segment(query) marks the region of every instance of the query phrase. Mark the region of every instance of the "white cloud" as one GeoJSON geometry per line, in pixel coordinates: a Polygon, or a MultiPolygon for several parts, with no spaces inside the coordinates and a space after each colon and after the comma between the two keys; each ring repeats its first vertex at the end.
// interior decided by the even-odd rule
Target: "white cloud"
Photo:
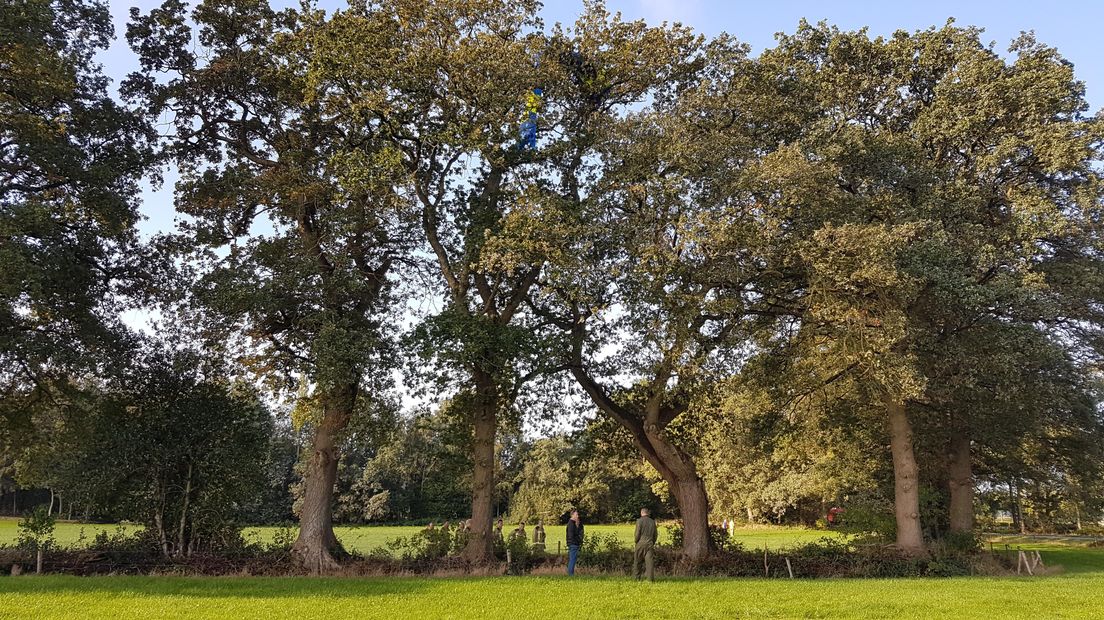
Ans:
{"type": "Polygon", "coordinates": [[[658,23],[663,21],[672,22],[680,22],[687,25],[695,25],[701,16],[702,0],[637,0],[646,20],[650,23],[658,23]]]}

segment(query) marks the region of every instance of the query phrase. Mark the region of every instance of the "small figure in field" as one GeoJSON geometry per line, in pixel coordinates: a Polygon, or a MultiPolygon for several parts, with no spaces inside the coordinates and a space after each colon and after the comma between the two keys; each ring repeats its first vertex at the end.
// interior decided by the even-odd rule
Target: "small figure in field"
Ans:
{"type": "Polygon", "coordinates": [[[503,542],[503,519],[499,518],[496,522],[492,533],[492,537],[494,541],[499,542],[503,542]]]}
{"type": "Polygon", "coordinates": [[[533,530],[532,540],[534,547],[537,547],[542,550],[545,548],[546,535],[542,520],[538,518],[533,530]]]}
{"type": "Polygon", "coordinates": [[[510,535],[510,542],[517,540],[525,541],[527,537],[525,529],[525,521],[520,521],[517,527],[510,535]]]}
{"type": "Polygon", "coordinates": [[[446,520],[441,526],[441,528],[444,532],[448,533],[451,529],[451,524],[449,520],[446,520]]]}
{"type": "Polygon", "coordinates": [[[428,531],[434,531],[435,529],[435,524],[432,520],[426,527],[425,530],[428,531]]]}
{"type": "Polygon", "coordinates": [[[568,575],[574,575],[575,566],[577,561],[579,550],[583,542],[584,532],[584,528],[579,514],[577,510],[573,510],[570,514],[570,518],[567,525],[566,535],[566,539],[569,555],[568,559],[567,572],[568,575]]]}
{"type": "Polygon", "coordinates": [[[640,517],[636,523],[634,538],[635,544],[633,573],[636,580],[641,580],[641,563],[643,562],[647,579],[654,582],[654,548],[657,541],[658,530],[655,520],[650,517],[650,509],[641,507],[640,517]]]}

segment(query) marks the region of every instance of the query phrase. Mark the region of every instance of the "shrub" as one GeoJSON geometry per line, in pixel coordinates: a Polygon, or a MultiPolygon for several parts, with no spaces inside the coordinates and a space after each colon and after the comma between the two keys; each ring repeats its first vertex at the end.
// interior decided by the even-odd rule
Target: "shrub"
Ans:
{"type": "Polygon", "coordinates": [[[44,551],[54,545],[55,541],[53,534],[56,520],[48,513],[46,506],[41,505],[26,513],[18,525],[18,546],[32,552],[44,551]]]}
{"type": "Polygon", "coordinates": [[[603,571],[610,572],[626,571],[631,568],[632,558],[632,553],[616,534],[610,534],[601,535],[590,535],[584,538],[583,544],[579,551],[579,560],[582,565],[603,571]]]}
{"type": "Polygon", "coordinates": [[[946,548],[953,551],[969,553],[976,552],[982,548],[982,540],[976,533],[972,532],[949,532],[943,537],[942,542],[946,548]]]}
{"type": "Polygon", "coordinates": [[[409,537],[401,537],[389,540],[386,544],[387,548],[405,562],[424,562],[447,557],[454,547],[454,529],[435,528],[423,530],[409,537]]]}
{"type": "Polygon", "coordinates": [[[893,503],[880,495],[862,495],[854,498],[846,504],[846,511],[842,516],[839,531],[852,534],[869,542],[886,542],[893,541],[896,536],[896,524],[893,511],[893,503]]]}

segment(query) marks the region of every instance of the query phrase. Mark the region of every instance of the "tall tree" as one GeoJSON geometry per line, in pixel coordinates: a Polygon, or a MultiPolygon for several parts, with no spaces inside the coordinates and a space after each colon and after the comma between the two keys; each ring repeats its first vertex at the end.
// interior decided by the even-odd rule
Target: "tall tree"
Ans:
{"type": "Polygon", "coordinates": [[[325,95],[339,87],[316,70],[315,43],[325,30],[326,15],[308,7],[278,11],[257,0],[215,0],[199,3],[190,14],[180,0],[170,0],[144,16],[133,10],[127,38],[141,59],[141,71],[128,78],[123,94],[143,103],[151,117],[169,116],[172,122],[166,148],[181,170],[176,206],[186,219],[176,247],[195,252],[187,257],[204,270],[194,289],[194,301],[211,310],[210,335],[242,346],[241,357],[276,388],[295,390],[305,385],[313,429],[295,555],[314,572],[332,568],[341,549],[332,529],[333,494],[342,435],[363,399],[373,399],[372,389],[387,389],[389,292],[394,265],[403,258],[408,238],[401,202],[396,192],[398,153],[378,129],[347,108],[334,107],[325,95]]]}
{"type": "Polygon", "coordinates": [[[472,502],[473,537],[465,555],[476,561],[490,558],[495,436],[499,427],[518,413],[512,404],[528,379],[548,370],[540,324],[524,305],[551,256],[559,252],[567,211],[580,200],[580,189],[606,125],[629,105],[641,101],[665,74],[661,57],[662,32],[612,19],[599,3],[589,3],[574,30],[540,34],[536,2],[483,3],[466,0],[431,2],[400,1],[348,12],[336,32],[357,32],[356,44],[331,47],[329,69],[346,88],[339,99],[369,122],[388,128],[407,174],[410,197],[419,208],[429,272],[439,285],[432,293],[443,301],[443,309],[420,326],[420,338],[426,352],[453,381],[452,407],[465,411],[472,426],[473,467],[472,502]],[[529,107],[536,109],[538,132],[535,146],[522,141],[518,132],[529,107]],[[387,64],[363,62],[379,49],[387,50],[387,64]],[[633,63],[647,57],[644,67],[633,63]]]}
{"type": "Polygon", "coordinates": [[[53,381],[67,373],[88,372],[125,347],[126,333],[118,318],[124,297],[143,281],[146,270],[137,234],[139,181],[152,164],[152,128],[140,115],[119,105],[108,95],[108,81],[94,57],[114,36],[107,6],[79,0],[5,0],[0,3],[0,165],[0,333],[0,446],[19,412],[27,424],[28,401],[46,397],[64,384],[53,381]]]}
{"type": "MultiPolygon", "coordinates": [[[[842,33],[832,27],[804,25],[763,56],[763,62],[800,77],[802,93],[816,103],[816,118],[792,146],[793,160],[824,180],[814,196],[797,187],[779,191],[820,211],[824,221],[802,252],[810,273],[802,329],[804,358],[822,360],[821,374],[861,373],[871,401],[882,401],[895,471],[898,546],[909,553],[924,554],[919,511],[919,473],[914,440],[925,409],[953,406],[932,368],[942,368],[972,329],[982,329],[994,322],[1060,326],[1062,337],[1080,350],[1091,350],[1099,338],[1099,292],[1070,284],[1071,271],[1099,281],[1100,180],[1091,163],[1099,158],[1100,122],[1084,117],[1083,89],[1056,52],[1024,37],[1013,43],[1009,62],[981,43],[977,29],[944,28],[871,40],[864,32],[842,33]]],[[[956,488],[963,489],[969,445],[961,440],[955,444],[956,488]]],[[[971,412],[952,411],[951,425],[968,433],[971,412]]]]}

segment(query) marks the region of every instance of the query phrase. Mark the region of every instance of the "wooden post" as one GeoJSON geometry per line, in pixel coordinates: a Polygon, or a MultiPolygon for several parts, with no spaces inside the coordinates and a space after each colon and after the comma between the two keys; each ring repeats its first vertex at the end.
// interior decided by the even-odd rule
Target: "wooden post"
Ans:
{"type": "Polygon", "coordinates": [[[37,550],[36,559],[36,574],[41,574],[43,565],[43,550],[40,545],[37,550]]]}
{"type": "Polygon", "coordinates": [[[769,568],[767,550],[765,546],[764,551],[764,566],[765,576],[769,578],[769,568]]]}
{"type": "Polygon", "coordinates": [[[786,565],[790,580],[794,578],[794,576],[790,560],[787,556],[785,560],[786,565]]]}
{"type": "Polygon", "coordinates": [[[559,541],[557,541],[557,556],[561,555],[561,542],[559,541]]]}

